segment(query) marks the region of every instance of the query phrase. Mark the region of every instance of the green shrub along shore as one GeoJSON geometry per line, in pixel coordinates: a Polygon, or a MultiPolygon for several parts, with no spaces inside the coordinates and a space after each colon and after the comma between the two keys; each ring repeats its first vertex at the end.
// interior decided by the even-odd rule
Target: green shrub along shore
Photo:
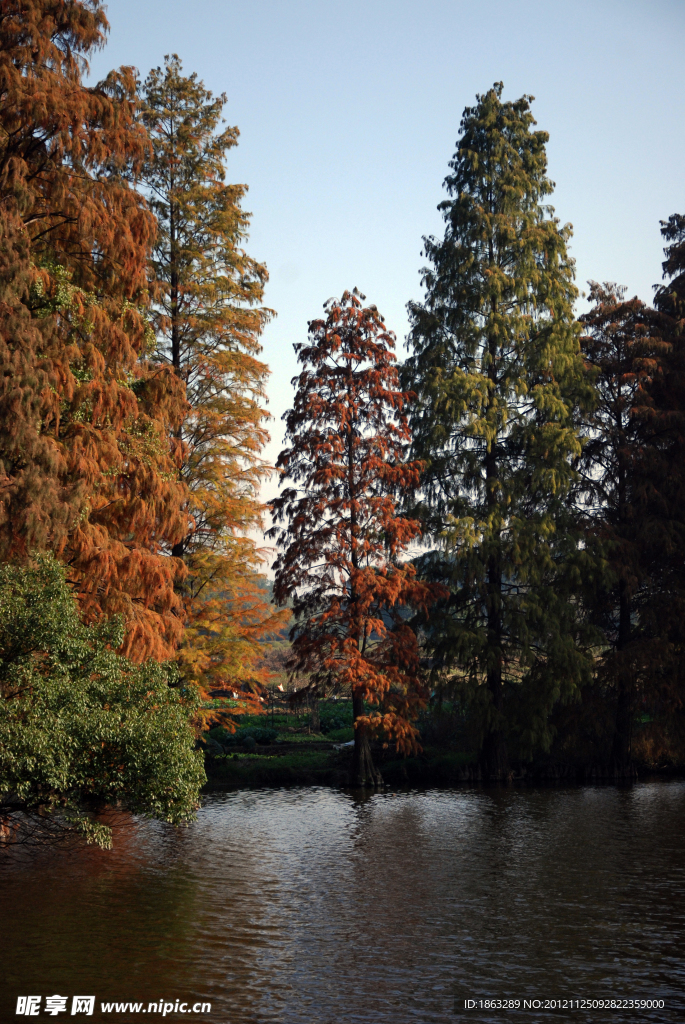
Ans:
{"type": "MultiPolygon", "coordinates": [[[[219,725],[204,733],[201,742],[204,749],[208,787],[246,788],[297,785],[346,786],[349,782],[352,765],[352,702],[320,702],[318,732],[312,731],[310,714],[283,712],[259,716],[246,716],[238,720],[234,733],[219,725]]],[[[439,708],[428,708],[419,721],[423,750],[414,757],[401,757],[390,747],[384,750],[381,740],[372,745],[374,760],[386,785],[447,786],[482,781],[474,739],[470,733],[468,721],[447,704],[439,708]]],[[[600,763],[589,759],[567,758],[560,749],[536,760],[513,762],[511,781],[524,783],[609,781],[612,777],[600,763]]],[[[636,777],[656,774],[682,774],[685,767],[676,760],[644,761],[636,763],[636,777]]]]}

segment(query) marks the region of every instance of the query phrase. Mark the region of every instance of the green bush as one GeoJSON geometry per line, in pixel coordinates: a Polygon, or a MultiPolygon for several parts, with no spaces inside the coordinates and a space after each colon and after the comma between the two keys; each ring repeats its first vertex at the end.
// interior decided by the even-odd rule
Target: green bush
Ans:
{"type": "Polygon", "coordinates": [[[333,730],[326,735],[326,738],[332,742],[340,743],[343,742],[348,742],[354,739],[354,728],[351,726],[334,730],[333,730]]]}
{"type": "Polygon", "coordinates": [[[232,739],[232,734],[224,726],[218,726],[209,730],[205,735],[221,744],[225,744],[232,739]]]}
{"type": "Polygon", "coordinates": [[[208,732],[208,736],[225,746],[242,745],[249,736],[258,744],[265,745],[273,743],[278,735],[278,731],[272,728],[255,726],[249,725],[250,726],[240,727],[233,734],[223,727],[216,727],[208,732]]]}
{"type": "Polygon", "coordinates": [[[117,804],[134,812],[178,824],[193,816],[205,778],[201,752],[196,751],[191,721],[198,707],[195,691],[181,688],[175,667],[154,662],[134,665],[116,653],[123,639],[123,625],[117,618],[94,626],[83,625],[63,570],[52,558],[42,557],[32,567],[0,566],[0,818],[12,833],[12,823],[36,841],[45,841],[75,829],[89,841],[105,847],[111,846],[111,831],[93,816],[93,810],[105,804],[117,804]]]}
{"type": "Polygon", "coordinates": [[[321,733],[328,734],[343,729],[351,727],[353,721],[352,706],[351,702],[321,702],[319,706],[320,724],[321,733]]]}

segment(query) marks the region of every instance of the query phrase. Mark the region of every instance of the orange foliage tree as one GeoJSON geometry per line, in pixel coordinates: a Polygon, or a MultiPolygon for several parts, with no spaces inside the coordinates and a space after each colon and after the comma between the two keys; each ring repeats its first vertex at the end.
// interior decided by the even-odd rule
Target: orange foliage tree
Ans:
{"type": "Polygon", "coordinates": [[[177,541],[171,553],[184,561],[186,573],[181,590],[188,622],[179,658],[183,675],[214,696],[240,690],[242,710],[254,702],[267,675],[260,664],[264,640],[282,625],[283,615],[270,604],[264,578],[258,574],[263,558],[249,532],[262,527],[261,481],[271,470],[260,455],[268,437],[265,427],[265,383],[270,370],[260,359],[260,334],[273,313],[261,305],[267,270],[243,250],[250,218],[240,205],[247,186],[226,184],[224,162],[227,151],[237,144],[237,128],[219,129],[225,96],[213,97],[196,75],[184,76],[179,58],[174,54],[148,76],[140,90],[142,116],[153,146],[143,168],[142,184],[158,221],[158,233],[150,262],[156,290],[152,309],[159,357],[185,385],[189,406],[176,434],[185,449],[179,475],[188,490],[187,509],[192,524],[177,541]]]}
{"type": "Polygon", "coordinates": [[[186,530],[185,489],[176,472],[182,445],[172,435],[186,408],[182,382],[147,357],[153,340],[144,312],[147,290],[147,259],[156,224],[143,199],[129,185],[150,146],[144,128],[136,122],[135,78],[131,68],[114,72],[92,89],[81,84],[88,54],[102,45],[108,26],[99,0],[2,0],[0,23],[0,466],[0,559],[24,560],[31,551],[51,549],[66,563],[86,620],[121,612],[127,627],[123,651],[135,659],[168,657],[181,637],[183,611],[174,587],[183,564],[164,553],[186,530]]]}
{"type": "Polygon", "coordinates": [[[294,482],[269,504],[276,524],[270,532],[283,549],[275,564],[274,598],[281,604],[292,597],[295,623],[291,631],[290,671],[309,675],[311,688],[320,694],[335,686],[352,694],[355,735],[353,782],[359,786],[381,782],[372,760],[369,739],[379,733],[405,754],[418,749],[418,733],[412,721],[428,697],[420,671],[418,637],[408,621],[408,609],[424,610],[442,589],[417,580],[414,567],[399,559],[420,533],[419,522],[398,515],[396,500],[418,484],[421,463],[404,461],[410,437],[405,412],[410,394],[401,390],[393,351],[395,340],[375,306],[362,306],[363,297],[356,290],[326,304],[327,318],[309,324],[309,343],[294,346],[304,370],[292,382],[297,387],[293,408],[285,415],[288,445],[276,462],[284,480],[294,482]]]}
{"type": "Polygon", "coordinates": [[[655,330],[655,313],[636,297],[626,301],[623,288],[615,284],[590,282],[591,310],[580,318],[585,333],[580,337],[581,351],[593,377],[597,404],[584,417],[585,444],[578,465],[578,483],[586,528],[585,548],[605,565],[602,581],[589,605],[592,621],[602,629],[602,656],[597,665],[599,678],[615,708],[611,760],[616,776],[630,774],[633,722],[656,656],[661,658],[664,644],[643,628],[652,589],[650,578],[653,560],[647,552],[651,524],[645,512],[645,492],[659,440],[655,435],[652,395],[663,378],[669,347],[655,330]]]}

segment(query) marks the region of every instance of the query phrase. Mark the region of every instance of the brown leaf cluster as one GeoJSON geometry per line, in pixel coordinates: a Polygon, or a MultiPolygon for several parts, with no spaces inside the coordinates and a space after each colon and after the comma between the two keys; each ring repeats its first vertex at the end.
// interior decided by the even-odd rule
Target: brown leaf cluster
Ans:
{"type": "Polygon", "coordinates": [[[144,311],[147,300],[147,258],[156,230],[154,217],[130,184],[148,151],[147,133],[136,121],[134,69],[122,68],[91,89],[82,84],[87,55],[103,44],[107,24],[100,1],[16,0],[0,3],[0,419],[0,558],[25,559],[31,551],[51,549],[66,563],[87,619],[122,612],[127,628],[125,651],[135,658],[169,656],[181,633],[182,609],[173,587],[182,567],[163,552],[188,528],[182,506],[186,490],[177,478],[182,446],[170,439],[186,405],[183,387],[167,370],[147,359],[150,332],[144,311]]]}
{"type": "Polygon", "coordinates": [[[306,674],[319,693],[340,689],[350,693],[358,708],[364,701],[374,709],[370,714],[355,715],[356,725],[395,742],[400,751],[409,752],[417,748],[417,733],[412,721],[429,695],[420,671],[418,639],[408,619],[411,612],[422,612],[438,595],[436,587],[418,580],[413,566],[401,560],[408,547],[420,537],[420,523],[400,514],[397,503],[418,484],[420,463],[406,460],[410,437],[406,413],[411,394],[401,390],[394,354],[394,339],[375,306],[364,306],[357,290],[327,305],[327,318],[309,323],[309,344],[296,346],[303,370],[293,383],[297,390],[293,407],[286,415],[288,445],[276,463],[288,485],[270,505],[276,525],[271,532],[283,550],[276,562],[274,596],[281,604],[292,598],[295,622],[292,632],[291,672],[306,674]]]}

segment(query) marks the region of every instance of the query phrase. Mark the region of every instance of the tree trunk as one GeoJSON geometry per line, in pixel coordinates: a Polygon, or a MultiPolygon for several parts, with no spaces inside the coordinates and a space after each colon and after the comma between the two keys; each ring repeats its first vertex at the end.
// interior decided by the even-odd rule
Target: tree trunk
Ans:
{"type": "Polygon", "coordinates": [[[615,730],[613,742],[612,757],[614,772],[617,777],[625,777],[631,775],[631,733],[632,715],[630,686],[623,680],[619,680],[616,710],[615,730]]]}
{"type": "MultiPolygon", "coordinates": [[[[503,728],[504,712],[503,704],[502,639],[502,570],[498,536],[496,542],[497,547],[488,560],[487,581],[487,656],[488,660],[487,675],[487,684],[490,700],[487,725],[481,755],[481,765],[484,779],[493,781],[506,780],[510,776],[505,736],[503,728]]],[[[486,490],[488,509],[493,510],[497,503],[498,469],[496,452],[491,448],[486,457],[486,490]]]]}
{"type": "MultiPolygon", "coordinates": [[[[171,345],[172,365],[177,375],[182,378],[181,352],[180,343],[179,286],[178,250],[177,241],[177,210],[175,202],[169,201],[169,212],[170,248],[169,254],[170,264],[170,297],[171,345]]],[[[187,538],[185,537],[171,547],[171,556],[182,560],[185,555],[187,538]]],[[[176,434],[177,438],[182,439],[182,427],[178,427],[176,434]]],[[[174,181],[172,176],[170,189],[173,189],[174,181]]],[[[182,586],[178,588],[182,591],[182,586]]]]}
{"type": "Polygon", "coordinates": [[[632,705],[632,684],[630,667],[623,658],[630,641],[630,630],[631,604],[626,581],[620,580],[619,634],[617,648],[619,659],[615,726],[612,750],[612,764],[614,773],[618,778],[631,775],[632,705]]]}
{"type": "MultiPolygon", "coordinates": [[[[507,781],[510,776],[507,747],[504,733],[501,727],[495,725],[486,732],[481,753],[481,764],[484,779],[491,781],[507,781]]],[[[501,714],[501,700],[498,708],[493,699],[492,703],[497,714],[501,714]]]]}
{"type": "MultiPolygon", "coordinates": [[[[369,786],[376,787],[382,785],[382,778],[373,763],[368,732],[364,725],[357,726],[357,719],[364,714],[363,699],[353,695],[354,750],[351,780],[352,785],[362,787],[369,786]]],[[[353,568],[358,570],[357,536],[358,526],[354,499],[358,493],[354,474],[355,462],[353,422],[349,422],[347,430],[348,484],[348,495],[350,499],[350,555],[353,568]]],[[[364,632],[361,622],[357,621],[352,633],[362,650],[364,645],[364,632]]],[[[349,594],[351,611],[355,607],[357,599],[353,579],[350,584],[349,594]]],[[[348,395],[353,395],[351,363],[348,363],[348,395]]]]}
{"type": "Polygon", "coordinates": [[[489,720],[482,748],[482,768],[484,778],[492,781],[505,780],[509,775],[509,766],[505,735],[502,725],[504,719],[501,644],[501,614],[500,610],[501,590],[501,572],[498,564],[492,565],[489,574],[491,607],[488,614],[489,654],[491,660],[487,674],[487,685],[490,697],[489,720]]]}
{"type": "MultiPolygon", "coordinates": [[[[632,672],[627,654],[631,639],[631,597],[626,578],[621,578],[619,584],[619,625],[617,649],[618,663],[617,696],[615,725],[612,749],[612,766],[614,774],[619,778],[630,775],[632,716],[632,672]]],[[[628,474],[625,462],[625,438],[623,422],[623,414],[621,410],[618,417],[619,437],[618,471],[619,521],[624,529],[628,523],[628,474]]]]}
{"type": "Polygon", "coordinates": [[[320,724],[319,701],[318,697],[316,695],[311,698],[310,727],[310,732],[315,733],[319,733],[321,728],[320,724]]]}
{"type": "Polygon", "coordinates": [[[356,726],[357,719],[363,714],[363,703],[362,698],[353,697],[353,718],[355,725],[353,762],[351,779],[352,785],[363,787],[368,786],[377,787],[382,785],[382,777],[373,763],[369,737],[366,727],[362,725],[356,726]]]}

